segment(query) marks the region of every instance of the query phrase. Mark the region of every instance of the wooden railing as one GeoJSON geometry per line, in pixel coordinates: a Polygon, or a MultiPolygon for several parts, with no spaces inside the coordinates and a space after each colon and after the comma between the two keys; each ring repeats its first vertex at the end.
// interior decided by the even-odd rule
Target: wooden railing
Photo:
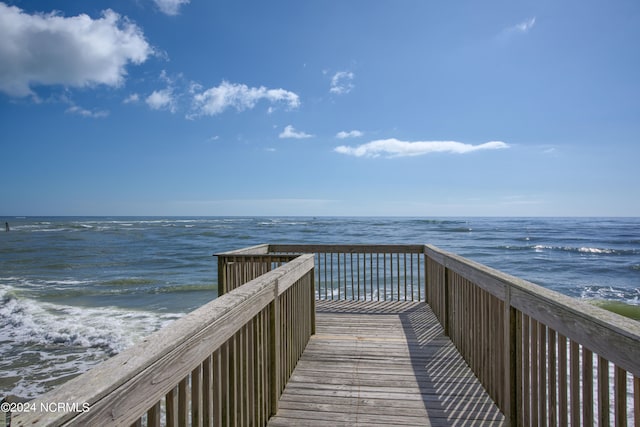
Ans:
{"type": "Polygon", "coordinates": [[[230,280],[233,284],[233,277],[249,277],[262,271],[266,271],[294,254],[307,253],[315,254],[315,268],[316,298],[324,300],[396,301],[424,301],[425,266],[423,253],[424,245],[305,245],[279,244],[277,245],[262,245],[217,255],[219,283],[230,280]]]}
{"type": "MultiPolygon", "coordinates": [[[[249,255],[268,257],[296,253],[315,253],[316,299],[323,299],[427,301],[461,354],[512,425],[573,425],[633,425],[640,427],[640,323],[514,277],[428,245],[263,245],[236,252],[249,262],[249,255]]],[[[241,257],[233,262],[242,263],[241,257]]]]}
{"type": "Polygon", "coordinates": [[[427,301],[460,352],[512,426],[640,425],[640,323],[603,310],[428,245],[262,245],[218,255],[219,298],[175,322],[172,326],[38,399],[35,403],[66,403],[89,404],[87,412],[51,411],[16,414],[12,426],[51,425],[161,425],[189,425],[264,425],[277,408],[278,399],[311,334],[315,332],[315,299],[427,301]]]}
{"type": "Polygon", "coordinates": [[[524,426],[631,425],[640,426],[640,323],[617,315],[438,249],[432,246],[425,246],[427,270],[427,300],[453,342],[511,424],[524,426]]]}
{"type": "Polygon", "coordinates": [[[141,343],[98,365],[93,369],[29,403],[31,411],[13,414],[12,426],[56,426],[60,425],[133,426],[210,426],[265,425],[269,417],[276,412],[279,398],[314,328],[314,288],[313,255],[301,255],[282,266],[266,273],[223,295],[148,337],[141,343]]]}
{"type": "Polygon", "coordinates": [[[222,295],[242,285],[247,282],[256,278],[296,258],[300,254],[285,254],[281,255],[268,253],[269,246],[265,244],[213,255],[218,258],[218,296],[222,295]]]}

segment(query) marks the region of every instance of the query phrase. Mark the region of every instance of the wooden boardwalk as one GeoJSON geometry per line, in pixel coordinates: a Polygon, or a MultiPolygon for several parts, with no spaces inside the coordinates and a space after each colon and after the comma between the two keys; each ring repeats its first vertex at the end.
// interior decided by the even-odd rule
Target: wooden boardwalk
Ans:
{"type": "Polygon", "coordinates": [[[312,336],[280,400],[278,413],[269,422],[269,426],[405,425],[434,426],[503,426],[504,418],[448,338],[428,305],[423,303],[401,302],[317,301],[316,335],[312,336]]]}
{"type": "Polygon", "coordinates": [[[11,414],[11,426],[61,425],[234,426],[263,425],[277,426],[396,425],[444,426],[528,425],[640,425],[640,328],[636,322],[428,245],[264,245],[218,254],[219,297],[89,371],[32,401],[38,409],[53,402],[68,402],[65,411],[24,411],[11,414]],[[92,410],[78,412],[68,405],[86,403],[92,410]],[[316,297],[336,296],[340,301],[316,301],[316,297]],[[386,299],[390,302],[362,301],[366,298],[386,299]],[[431,303],[398,302],[416,299],[431,303]],[[498,408],[509,416],[505,421],[498,408]]]}

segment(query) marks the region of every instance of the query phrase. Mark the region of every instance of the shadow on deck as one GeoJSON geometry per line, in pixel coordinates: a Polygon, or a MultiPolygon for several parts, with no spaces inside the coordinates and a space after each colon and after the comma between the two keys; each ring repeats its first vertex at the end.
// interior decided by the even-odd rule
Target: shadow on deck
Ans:
{"type": "Polygon", "coordinates": [[[269,422],[268,426],[315,425],[400,425],[443,426],[503,425],[504,417],[479,382],[443,330],[435,315],[426,303],[404,302],[317,301],[316,335],[312,337],[281,397],[278,412],[269,422]]]}

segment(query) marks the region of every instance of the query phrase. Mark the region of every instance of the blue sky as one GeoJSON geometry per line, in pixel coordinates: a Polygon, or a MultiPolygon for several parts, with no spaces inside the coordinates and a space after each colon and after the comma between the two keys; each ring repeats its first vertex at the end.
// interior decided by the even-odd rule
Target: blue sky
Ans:
{"type": "Polygon", "coordinates": [[[0,5],[0,215],[374,215],[445,216],[640,216],[640,3],[635,0],[591,1],[421,1],[339,0],[303,1],[103,0],[85,1],[4,0],[0,5]]]}

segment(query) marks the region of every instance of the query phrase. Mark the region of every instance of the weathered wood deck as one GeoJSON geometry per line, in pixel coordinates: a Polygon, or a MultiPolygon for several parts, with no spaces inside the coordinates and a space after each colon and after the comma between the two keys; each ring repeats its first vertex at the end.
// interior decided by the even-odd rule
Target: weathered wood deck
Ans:
{"type": "Polygon", "coordinates": [[[68,404],[63,411],[37,410],[10,414],[12,427],[109,425],[129,427],[225,426],[408,425],[435,426],[509,425],[516,426],[640,425],[640,325],[636,322],[428,245],[262,245],[218,254],[218,280],[220,296],[134,346],[33,401],[34,409],[55,402],[68,404]],[[90,406],[88,411],[74,409],[74,404],[90,406]]]}
{"type": "Polygon", "coordinates": [[[314,426],[359,425],[481,426],[503,425],[504,418],[444,332],[435,315],[425,303],[402,302],[317,301],[316,334],[311,339],[281,397],[277,414],[269,422],[269,427],[308,425],[314,426]]]}

